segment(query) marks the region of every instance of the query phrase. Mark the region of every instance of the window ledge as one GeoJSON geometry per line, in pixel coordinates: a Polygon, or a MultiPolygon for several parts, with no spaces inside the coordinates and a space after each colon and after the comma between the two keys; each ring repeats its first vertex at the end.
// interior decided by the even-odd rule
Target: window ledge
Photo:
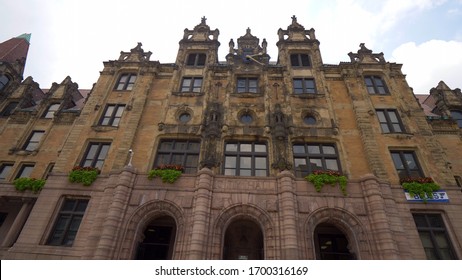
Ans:
{"type": "Polygon", "coordinates": [[[390,137],[398,139],[410,139],[415,135],[411,133],[402,132],[404,133],[381,133],[384,135],[388,137],[390,137]]]}
{"type": "Polygon", "coordinates": [[[200,96],[204,95],[204,92],[172,92],[172,95],[178,96],[191,97],[200,96]]]}
{"type": "Polygon", "coordinates": [[[261,97],[265,94],[261,93],[244,92],[241,93],[235,92],[231,93],[232,94],[230,95],[234,97],[249,98],[261,97]]]}
{"type": "Polygon", "coordinates": [[[109,131],[118,130],[118,126],[111,126],[95,125],[97,126],[92,126],[92,128],[94,131],[101,132],[107,132],[109,131]]]}
{"type": "Polygon", "coordinates": [[[293,93],[292,96],[295,97],[303,99],[313,99],[323,97],[325,96],[325,94],[315,93],[307,93],[299,94],[293,93]]]}

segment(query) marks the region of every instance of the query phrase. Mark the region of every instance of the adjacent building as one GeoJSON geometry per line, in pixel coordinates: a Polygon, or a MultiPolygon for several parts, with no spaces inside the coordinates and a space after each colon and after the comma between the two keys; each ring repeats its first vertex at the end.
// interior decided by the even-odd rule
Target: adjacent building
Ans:
{"type": "Polygon", "coordinates": [[[254,36],[248,28],[241,37],[229,42],[226,61],[219,61],[219,30],[209,28],[204,17],[192,30],[186,28],[180,41],[176,61],[167,64],[151,59],[152,53],[144,51],[141,43],[115,60],[106,61],[99,78],[91,90],[82,90],[68,77],[44,90],[30,77],[22,78],[28,48],[29,34],[0,43],[0,259],[383,259],[459,259],[462,255],[462,196],[461,190],[462,158],[462,95],[460,89],[451,89],[442,81],[426,95],[415,95],[407,83],[400,64],[385,61],[383,53],[375,53],[362,44],[357,52],[348,54],[350,61],[333,65],[323,63],[318,40],[313,29],[305,29],[294,16],[288,28],[277,30],[278,57],[273,61],[267,52],[267,41],[254,36]],[[345,176],[347,183],[344,189],[337,184],[318,187],[304,178],[309,174],[345,176]],[[88,186],[68,180],[72,169],[99,169],[97,179],[88,186]],[[441,188],[424,195],[406,192],[401,184],[411,180],[436,184],[441,188]],[[172,183],[148,176],[151,170],[169,167],[182,170],[181,176],[172,183]],[[31,190],[17,182],[43,181],[43,188],[31,190]],[[28,181],[17,178],[35,178],[28,181]]]}

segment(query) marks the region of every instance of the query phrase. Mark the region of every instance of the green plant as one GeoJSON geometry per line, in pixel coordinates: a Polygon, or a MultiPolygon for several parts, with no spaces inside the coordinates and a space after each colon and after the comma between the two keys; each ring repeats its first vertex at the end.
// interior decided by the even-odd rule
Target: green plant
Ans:
{"type": "Polygon", "coordinates": [[[346,186],[348,181],[346,177],[346,176],[341,175],[338,171],[326,170],[327,171],[321,170],[317,170],[305,177],[306,180],[314,184],[314,186],[317,192],[320,192],[323,186],[327,184],[333,186],[337,184],[339,185],[340,191],[341,189],[343,195],[346,195],[346,186]]]}
{"type": "Polygon", "coordinates": [[[153,178],[160,177],[164,183],[173,183],[180,177],[184,170],[183,166],[177,165],[162,165],[150,171],[148,175],[148,179],[152,180],[153,178]]]}
{"type": "Polygon", "coordinates": [[[76,166],[70,172],[68,177],[70,182],[76,182],[81,183],[85,186],[88,186],[92,184],[96,179],[100,171],[98,168],[88,167],[84,167],[76,166]]]}
{"type": "Polygon", "coordinates": [[[14,187],[15,185],[16,190],[20,191],[24,191],[28,189],[32,190],[35,193],[39,192],[43,187],[45,184],[46,180],[42,179],[28,178],[24,177],[22,178],[18,178],[13,181],[14,187]]]}
{"type": "Polygon", "coordinates": [[[408,193],[412,196],[418,195],[425,202],[427,201],[427,197],[433,197],[433,192],[434,192],[440,189],[439,185],[435,184],[432,178],[428,177],[421,177],[419,178],[405,178],[400,180],[400,182],[404,190],[410,192],[408,193]]]}

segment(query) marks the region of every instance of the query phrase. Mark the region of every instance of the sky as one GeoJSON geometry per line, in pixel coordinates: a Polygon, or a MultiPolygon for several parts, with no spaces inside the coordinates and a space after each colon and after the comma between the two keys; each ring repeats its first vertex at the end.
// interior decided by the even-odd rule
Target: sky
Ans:
{"type": "Polygon", "coordinates": [[[41,88],[50,88],[53,82],[60,83],[68,76],[78,83],[80,89],[89,89],[96,83],[104,61],[117,60],[121,51],[129,51],[141,41],[143,50],[152,52],[151,60],[167,63],[174,63],[185,28],[192,30],[204,15],[211,30],[219,29],[219,61],[225,61],[230,39],[236,40],[245,34],[247,28],[251,28],[251,34],[268,42],[268,53],[273,61],[277,61],[278,28],[286,29],[291,23],[291,17],[295,14],[298,22],[307,29],[314,28],[319,41],[323,62],[327,64],[338,64],[342,61],[349,61],[348,52],[357,52],[360,42],[377,54],[383,51],[386,61],[403,64],[402,70],[415,94],[426,94],[442,80],[451,88],[462,88],[462,0],[286,0],[282,1],[238,0],[227,1],[215,0],[168,0],[164,1],[128,0],[0,0],[2,15],[0,19],[0,43],[27,32],[32,34],[24,77],[32,76],[41,88]]]}

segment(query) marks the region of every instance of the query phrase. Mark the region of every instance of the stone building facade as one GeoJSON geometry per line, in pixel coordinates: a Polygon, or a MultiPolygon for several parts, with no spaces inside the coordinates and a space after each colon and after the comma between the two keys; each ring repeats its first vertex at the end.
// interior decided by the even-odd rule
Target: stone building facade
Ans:
{"type": "Polygon", "coordinates": [[[349,53],[350,61],[332,65],[324,64],[314,29],[305,29],[294,16],[289,27],[277,31],[278,61],[272,61],[267,51],[267,41],[252,35],[250,28],[235,43],[231,39],[226,61],[218,61],[219,31],[208,26],[204,17],[192,30],[185,29],[174,64],[151,60],[152,52],[145,52],[140,43],[128,52],[121,52],[118,59],[105,62],[100,77],[91,90],[80,90],[70,77],[44,91],[30,77],[24,79],[14,67],[20,67],[21,60],[4,60],[0,66],[1,87],[0,92],[0,219],[0,259],[367,259],[459,259],[462,255],[462,196],[460,182],[462,171],[462,144],[461,131],[462,97],[459,89],[451,90],[442,82],[426,96],[415,96],[398,64],[385,61],[383,53],[374,53],[362,43],[357,53],[349,53]],[[405,193],[400,182],[407,177],[430,178],[442,188],[426,199],[405,193]],[[328,169],[349,179],[344,192],[337,186],[325,186],[318,191],[304,176],[328,169]],[[69,173],[75,166],[99,168],[100,173],[90,187],[69,180],[69,173]],[[173,183],[163,182],[160,178],[148,179],[149,171],[164,165],[181,166],[185,172],[173,183]],[[40,191],[17,191],[14,182],[21,177],[47,180],[40,191]]]}

